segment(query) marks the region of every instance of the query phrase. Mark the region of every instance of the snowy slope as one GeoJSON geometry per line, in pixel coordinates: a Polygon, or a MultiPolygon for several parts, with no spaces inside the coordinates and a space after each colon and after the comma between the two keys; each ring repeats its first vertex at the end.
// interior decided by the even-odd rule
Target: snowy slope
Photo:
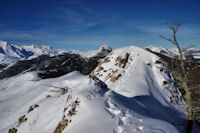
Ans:
{"type": "Polygon", "coordinates": [[[113,50],[106,58],[102,60],[97,68],[88,76],[83,75],[76,71],[57,78],[45,79],[39,79],[36,72],[25,73],[8,79],[0,80],[0,133],[7,133],[9,129],[17,130],[17,133],[53,133],[126,133],[154,133],[178,133],[183,130],[183,126],[186,122],[184,118],[186,114],[184,106],[179,105],[175,103],[183,104],[179,91],[174,86],[173,80],[169,73],[164,71],[165,64],[156,56],[140,48],[132,46],[113,50]],[[100,79],[93,77],[94,75],[100,79]]]}
{"type": "Polygon", "coordinates": [[[10,44],[8,44],[8,43],[4,41],[0,41],[0,63],[3,64],[7,64],[15,61],[16,60],[20,59],[21,58],[28,58],[28,57],[33,55],[33,53],[32,52],[28,52],[24,49],[16,45],[10,44]]]}
{"type": "MultiPolygon", "coordinates": [[[[117,49],[110,53],[98,66],[94,71],[93,74],[108,85],[108,87],[125,96],[130,97],[138,96],[143,95],[148,95],[152,94],[161,96],[161,95],[165,96],[165,94],[162,90],[163,86],[163,81],[167,81],[172,80],[171,77],[161,70],[165,68],[165,63],[155,55],[141,48],[130,46],[132,47],[128,47],[117,49]],[[159,94],[155,94],[154,90],[150,90],[153,88],[158,88],[159,94]]],[[[173,86],[169,86],[173,89],[175,87],[173,86]]],[[[167,96],[164,101],[168,100],[167,96]]],[[[159,101],[161,100],[160,98],[159,101]]]]}
{"type": "Polygon", "coordinates": [[[68,127],[63,131],[73,133],[77,132],[88,133],[100,132],[98,133],[107,132],[112,132],[112,129],[116,126],[114,120],[110,114],[105,110],[105,101],[103,96],[104,90],[95,85],[94,81],[83,75],[78,72],[74,72],[67,75],[63,76],[59,78],[43,80],[38,80],[35,75],[35,73],[27,73],[23,75],[16,77],[10,79],[5,81],[1,81],[0,112],[1,112],[0,121],[0,133],[8,132],[8,129],[13,127],[17,128],[18,132],[16,133],[49,133],[54,131],[59,122],[65,119],[70,120],[68,127]],[[76,100],[81,104],[77,106],[75,110],[75,115],[70,116],[69,113],[72,109],[74,104],[76,100]],[[20,124],[17,121],[19,117],[24,115],[28,119],[20,124]],[[70,89],[66,93],[62,94],[62,91],[55,87],[61,87],[70,89]],[[29,108],[38,104],[38,107],[28,113],[29,108]]]}

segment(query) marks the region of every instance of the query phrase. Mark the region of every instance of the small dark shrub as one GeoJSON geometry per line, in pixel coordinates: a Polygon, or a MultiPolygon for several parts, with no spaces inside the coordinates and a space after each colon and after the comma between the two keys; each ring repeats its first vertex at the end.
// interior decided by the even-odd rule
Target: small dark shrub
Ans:
{"type": "Polygon", "coordinates": [[[9,129],[8,133],[17,133],[17,129],[15,128],[11,128],[13,129],[9,129]]]}
{"type": "Polygon", "coordinates": [[[32,111],[36,108],[40,106],[37,104],[34,105],[29,107],[28,113],[32,111]]]}
{"type": "Polygon", "coordinates": [[[165,85],[169,83],[167,81],[163,81],[163,85],[165,85]]]}
{"type": "Polygon", "coordinates": [[[18,120],[18,126],[22,123],[28,120],[27,119],[24,114],[23,116],[21,116],[18,120]]]}

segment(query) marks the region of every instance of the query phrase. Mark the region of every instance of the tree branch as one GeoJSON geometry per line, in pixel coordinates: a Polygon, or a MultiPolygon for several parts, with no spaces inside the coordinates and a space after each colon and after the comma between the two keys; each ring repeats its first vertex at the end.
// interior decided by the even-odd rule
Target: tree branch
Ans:
{"type": "Polygon", "coordinates": [[[166,38],[162,36],[159,36],[162,38],[172,43],[172,44],[176,45],[176,42],[175,42],[170,39],[166,38]]]}

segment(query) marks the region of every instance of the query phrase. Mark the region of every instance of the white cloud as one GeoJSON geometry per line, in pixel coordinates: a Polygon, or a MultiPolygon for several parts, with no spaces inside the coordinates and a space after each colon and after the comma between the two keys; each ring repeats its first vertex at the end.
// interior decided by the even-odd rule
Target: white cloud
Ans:
{"type": "Polygon", "coordinates": [[[165,27],[155,26],[139,26],[138,29],[144,32],[149,33],[157,33],[161,34],[164,33],[165,34],[170,32],[170,29],[166,27],[165,29],[165,27]]]}
{"type": "Polygon", "coordinates": [[[39,36],[36,36],[30,33],[26,32],[13,31],[10,31],[6,32],[0,32],[0,38],[7,39],[23,40],[35,40],[39,39],[39,36]]]}

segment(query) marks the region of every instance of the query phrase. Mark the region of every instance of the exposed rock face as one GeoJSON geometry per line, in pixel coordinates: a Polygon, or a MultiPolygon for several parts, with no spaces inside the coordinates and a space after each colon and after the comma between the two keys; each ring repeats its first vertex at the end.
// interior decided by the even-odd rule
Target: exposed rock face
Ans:
{"type": "Polygon", "coordinates": [[[73,71],[76,70],[80,71],[83,74],[88,74],[97,66],[99,58],[92,57],[88,59],[86,59],[82,57],[79,55],[75,54],[71,54],[65,53],[66,54],[59,55],[48,59],[39,64],[39,65],[37,68],[37,70],[43,70],[43,72],[38,75],[42,78],[49,78],[61,76],[68,73],[73,71]]]}
{"type": "Polygon", "coordinates": [[[94,56],[89,58],[85,58],[81,56],[78,54],[65,53],[51,57],[47,55],[43,55],[38,57],[31,60],[19,61],[12,66],[0,72],[0,79],[8,78],[15,75],[19,74],[25,71],[41,70],[43,71],[39,73],[39,76],[42,78],[49,78],[58,77],[73,71],[76,70],[80,71],[83,74],[88,74],[98,65],[98,61],[108,55],[112,50],[111,48],[110,48],[106,45],[105,45],[101,47],[98,53],[94,56]]]}
{"type": "Polygon", "coordinates": [[[25,71],[36,70],[38,67],[40,63],[49,58],[51,58],[47,55],[43,55],[41,56],[40,56],[31,60],[19,61],[17,62],[13,65],[6,69],[1,72],[0,73],[0,79],[8,78],[12,76],[14,76],[21,73],[25,71]]]}

